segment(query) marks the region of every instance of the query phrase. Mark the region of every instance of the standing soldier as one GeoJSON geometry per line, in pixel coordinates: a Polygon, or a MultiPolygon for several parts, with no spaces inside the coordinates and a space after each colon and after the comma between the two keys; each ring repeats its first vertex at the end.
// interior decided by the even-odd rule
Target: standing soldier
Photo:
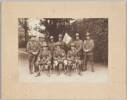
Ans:
{"type": "Polygon", "coordinates": [[[87,70],[87,63],[89,59],[90,61],[92,66],[91,67],[92,72],[94,72],[94,65],[93,67],[94,63],[94,54],[93,56],[94,43],[93,39],[90,38],[90,33],[87,32],[86,35],[86,40],[84,40],[83,48],[84,56],[84,60],[85,70],[87,70]]]}
{"type": "Polygon", "coordinates": [[[66,66],[66,55],[64,50],[60,47],[61,45],[61,43],[59,42],[56,43],[56,48],[54,52],[53,58],[54,62],[53,60],[54,65],[53,65],[55,68],[56,70],[57,68],[58,74],[60,74],[60,68],[61,66],[64,70],[64,66],[66,66]]]}
{"type": "Polygon", "coordinates": [[[82,52],[83,42],[80,38],[79,33],[76,33],[76,40],[74,41],[77,52],[80,56],[82,56],[82,52]]]}
{"type": "Polygon", "coordinates": [[[29,55],[29,68],[30,74],[33,74],[33,70],[35,67],[36,56],[37,56],[39,50],[38,46],[39,48],[38,43],[36,39],[36,36],[34,35],[30,37],[32,38],[28,41],[27,46],[27,51],[29,55]]]}
{"type": "Polygon", "coordinates": [[[51,51],[52,59],[51,64],[52,62],[52,69],[54,69],[53,66],[53,55],[55,47],[54,37],[52,36],[50,36],[50,37],[49,50],[51,51]]]}
{"type": "MultiPolygon", "coordinates": [[[[81,58],[79,60],[81,61],[83,59],[83,55],[82,57],[83,53],[83,49],[82,51],[83,47],[83,42],[80,38],[80,37],[79,33],[76,33],[76,38],[74,42],[75,44],[77,55],[78,58],[81,58]]],[[[80,67],[82,70],[82,63],[80,67]]]]}
{"type": "Polygon", "coordinates": [[[50,77],[51,65],[51,56],[52,58],[51,53],[48,49],[48,45],[45,41],[42,45],[42,49],[41,49],[36,62],[36,65],[39,66],[39,70],[37,74],[37,76],[40,76],[40,72],[44,69],[47,69],[48,70],[48,74],[50,77]]]}

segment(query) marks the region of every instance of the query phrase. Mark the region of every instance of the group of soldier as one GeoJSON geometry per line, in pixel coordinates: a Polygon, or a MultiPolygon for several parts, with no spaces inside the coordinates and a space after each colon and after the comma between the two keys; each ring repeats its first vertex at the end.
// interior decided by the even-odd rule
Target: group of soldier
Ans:
{"type": "Polygon", "coordinates": [[[54,42],[54,37],[52,36],[50,36],[50,41],[47,42],[45,36],[39,36],[39,38],[37,41],[36,36],[32,35],[30,39],[27,44],[27,50],[29,57],[29,68],[30,74],[36,73],[36,76],[40,76],[42,72],[44,72],[46,71],[48,76],[50,76],[52,72],[57,72],[58,76],[61,72],[63,72],[68,75],[72,75],[70,74],[75,71],[76,72],[80,75],[82,75],[82,72],[86,70],[87,70],[87,62],[90,61],[91,63],[91,71],[94,72],[94,60],[93,56],[94,42],[92,38],[91,40],[90,33],[87,32],[86,35],[86,39],[85,37],[84,41],[80,39],[80,34],[78,33],[75,34],[75,39],[72,40],[68,45],[64,42],[63,41],[63,37],[60,33],[58,36],[58,41],[56,42],[54,42]]]}

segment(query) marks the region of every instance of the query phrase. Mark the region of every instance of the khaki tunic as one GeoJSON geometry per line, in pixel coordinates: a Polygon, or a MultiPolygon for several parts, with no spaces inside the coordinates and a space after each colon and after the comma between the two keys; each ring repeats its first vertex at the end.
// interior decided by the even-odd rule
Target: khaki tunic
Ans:
{"type": "Polygon", "coordinates": [[[49,50],[44,50],[46,51],[42,50],[41,50],[38,56],[37,61],[37,62],[39,65],[43,64],[47,65],[45,64],[50,64],[51,62],[51,56],[52,58],[51,53],[49,50]]]}

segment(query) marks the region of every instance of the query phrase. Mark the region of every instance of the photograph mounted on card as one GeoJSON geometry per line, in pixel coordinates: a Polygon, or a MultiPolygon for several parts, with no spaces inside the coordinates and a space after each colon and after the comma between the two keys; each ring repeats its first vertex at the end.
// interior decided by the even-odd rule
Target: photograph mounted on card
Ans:
{"type": "Polygon", "coordinates": [[[125,97],[125,32],[125,3],[121,1],[109,2],[94,1],[80,2],[77,1],[73,2],[60,2],[6,2],[2,3],[2,97],[5,99],[72,99],[74,98],[79,99],[124,99],[125,97]]]}

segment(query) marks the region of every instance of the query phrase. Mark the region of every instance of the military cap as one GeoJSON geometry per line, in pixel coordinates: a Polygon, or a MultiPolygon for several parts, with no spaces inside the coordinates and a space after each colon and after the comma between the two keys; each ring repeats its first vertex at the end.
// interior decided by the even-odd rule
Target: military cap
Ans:
{"type": "Polygon", "coordinates": [[[62,34],[59,34],[59,37],[62,37],[62,34]]]}
{"type": "Polygon", "coordinates": [[[50,39],[53,39],[55,37],[51,36],[50,35],[50,39]]]}
{"type": "Polygon", "coordinates": [[[76,33],[76,36],[79,36],[79,33],[76,33]]]}
{"type": "Polygon", "coordinates": [[[88,32],[87,31],[86,36],[89,36],[91,34],[88,32]]]}
{"type": "Polygon", "coordinates": [[[45,41],[42,45],[42,47],[47,47],[48,45],[45,41]]]}

